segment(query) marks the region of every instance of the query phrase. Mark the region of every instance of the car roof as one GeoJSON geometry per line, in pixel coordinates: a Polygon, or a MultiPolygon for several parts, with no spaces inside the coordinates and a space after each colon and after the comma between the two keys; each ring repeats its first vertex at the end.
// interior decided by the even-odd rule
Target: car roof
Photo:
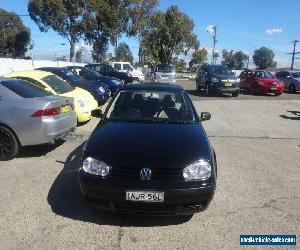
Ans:
{"type": "Polygon", "coordinates": [[[29,77],[36,78],[42,78],[46,76],[53,75],[52,73],[46,71],[38,70],[27,70],[23,71],[17,71],[9,73],[4,75],[4,77],[8,77],[12,78],[18,76],[29,77]]]}
{"type": "Polygon", "coordinates": [[[49,70],[54,71],[58,71],[62,69],[63,68],[57,67],[41,67],[37,69],[40,70],[45,70],[46,71],[48,70],[51,71],[49,70]]]}
{"type": "Polygon", "coordinates": [[[161,83],[139,83],[135,84],[128,84],[122,87],[122,90],[135,90],[140,91],[138,90],[159,91],[174,91],[172,92],[184,91],[183,87],[177,84],[161,83]]]}

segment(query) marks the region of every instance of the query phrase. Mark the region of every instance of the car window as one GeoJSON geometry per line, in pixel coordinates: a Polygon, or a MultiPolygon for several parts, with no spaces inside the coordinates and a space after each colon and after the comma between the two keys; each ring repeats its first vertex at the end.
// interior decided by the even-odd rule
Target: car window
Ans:
{"type": "Polygon", "coordinates": [[[43,97],[51,95],[51,93],[37,86],[36,85],[24,80],[14,79],[9,79],[11,80],[0,81],[0,85],[1,84],[8,89],[18,95],[24,98],[28,98],[43,97]]]}
{"type": "Polygon", "coordinates": [[[117,96],[107,112],[106,118],[111,120],[141,122],[164,122],[177,123],[186,122],[190,123],[196,121],[191,102],[186,101],[182,93],[180,92],[156,91],[145,90],[141,91],[131,90],[122,90],[117,96]]]}
{"type": "Polygon", "coordinates": [[[121,64],[119,63],[115,63],[114,66],[115,69],[117,70],[121,70],[121,64]]]}
{"type": "Polygon", "coordinates": [[[258,78],[273,78],[273,75],[269,72],[260,71],[256,71],[254,74],[255,77],[258,78]]]}
{"type": "Polygon", "coordinates": [[[293,78],[300,78],[300,72],[292,72],[291,74],[293,78]]]}
{"type": "Polygon", "coordinates": [[[43,89],[47,89],[45,88],[47,87],[38,81],[34,79],[27,77],[17,76],[19,77],[15,77],[18,79],[27,81],[43,89]]]}
{"type": "Polygon", "coordinates": [[[96,71],[103,72],[104,71],[102,65],[96,65],[94,68],[96,71]]]}
{"type": "Polygon", "coordinates": [[[129,71],[133,71],[133,68],[128,64],[123,64],[123,70],[129,71]]]}
{"type": "Polygon", "coordinates": [[[50,75],[45,77],[44,77],[40,80],[42,80],[46,83],[58,94],[62,94],[73,91],[74,89],[72,86],[65,81],[58,77],[54,75],[50,75]]]}
{"type": "Polygon", "coordinates": [[[156,66],[156,70],[157,72],[170,73],[174,72],[174,67],[172,65],[168,64],[160,64],[156,66]]]}
{"type": "Polygon", "coordinates": [[[210,66],[209,65],[208,70],[210,74],[225,75],[234,75],[234,73],[226,67],[221,65],[213,65],[215,66],[210,66]]]}

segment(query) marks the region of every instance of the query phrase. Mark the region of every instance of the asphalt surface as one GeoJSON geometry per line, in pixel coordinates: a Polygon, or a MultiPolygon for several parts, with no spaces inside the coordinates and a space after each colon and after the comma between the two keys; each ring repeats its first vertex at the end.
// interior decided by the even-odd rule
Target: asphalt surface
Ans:
{"type": "MultiPolygon", "coordinates": [[[[239,234],[297,234],[299,248],[300,226],[300,106],[299,94],[293,95],[293,99],[287,94],[280,97],[266,97],[259,99],[244,100],[243,96],[232,98],[215,97],[209,99],[199,96],[194,102],[197,112],[208,111],[212,113],[212,120],[204,122],[203,124],[217,153],[218,169],[218,187],[214,198],[208,209],[201,213],[186,217],[162,217],[128,216],[102,212],[90,207],[82,197],[77,182],[78,159],[84,143],[97,123],[97,118],[80,127],[66,138],[65,142],[52,146],[24,147],[17,159],[7,162],[0,162],[0,249],[235,249],[239,248],[239,234]]],[[[184,82],[186,89],[192,88],[192,82],[184,82]]],[[[290,249],[286,247],[273,247],[268,249],[290,249]]],[[[255,249],[252,247],[242,247],[242,249],[255,249]]]]}

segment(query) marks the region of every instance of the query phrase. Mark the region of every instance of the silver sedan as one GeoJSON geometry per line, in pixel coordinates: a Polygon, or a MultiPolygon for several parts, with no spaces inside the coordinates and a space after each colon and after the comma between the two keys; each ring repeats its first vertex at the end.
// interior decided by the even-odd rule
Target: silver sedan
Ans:
{"type": "Polygon", "coordinates": [[[59,138],[64,137],[66,134],[75,129],[77,123],[74,108],[73,98],[53,96],[48,92],[26,81],[14,79],[0,78],[0,161],[13,159],[17,154],[21,146],[42,144],[55,142],[59,138]]]}

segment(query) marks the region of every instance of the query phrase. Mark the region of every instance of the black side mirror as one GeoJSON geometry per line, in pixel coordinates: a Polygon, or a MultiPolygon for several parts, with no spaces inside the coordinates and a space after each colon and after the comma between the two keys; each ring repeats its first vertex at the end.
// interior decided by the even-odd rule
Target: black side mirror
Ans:
{"type": "Polygon", "coordinates": [[[211,118],[211,114],[208,112],[201,112],[201,113],[200,117],[199,117],[201,121],[210,120],[211,118]]]}
{"type": "Polygon", "coordinates": [[[94,111],[93,109],[91,113],[92,117],[100,118],[103,118],[103,114],[101,110],[99,109],[95,109],[94,111]]]}

